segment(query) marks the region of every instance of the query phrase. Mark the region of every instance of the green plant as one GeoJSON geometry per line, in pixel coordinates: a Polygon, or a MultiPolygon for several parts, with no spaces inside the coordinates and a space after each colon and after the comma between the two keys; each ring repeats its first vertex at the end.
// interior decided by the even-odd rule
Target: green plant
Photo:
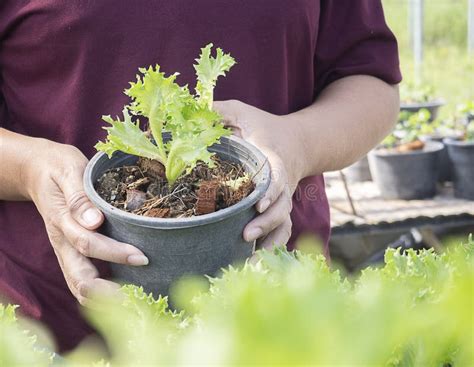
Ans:
{"type": "Polygon", "coordinates": [[[37,344],[37,338],[28,331],[23,329],[18,322],[15,311],[18,306],[10,305],[4,305],[0,303],[0,366],[34,365],[37,366],[49,366],[53,358],[53,355],[40,348],[37,344]]]}
{"type": "Polygon", "coordinates": [[[474,141],[474,100],[469,100],[457,106],[457,111],[461,116],[461,120],[465,122],[464,129],[464,136],[467,141],[474,141]]]}
{"type": "Polygon", "coordinates": [[[467,124],[465,132],[465,140],[470,141],[474,141],[474,120],[472,121],[471,121],[467,124]]]}
{"type": "MultiPolygon", "coordinates": [[[[258,252],[260,259],[256,264],[247,263],[240,268],[228,268],[220,277],[211,279],[209,289],[196,280],[188,280],[181,283],[181,298],[173,298],[178,305],[186,305],[187,313],[169,311],[166,298],[155,299],[136,286],[124,286],[121,299],[99,299],[87,312],[91,321],[106,339],[111,355],[105,350],[102,356],[93,353],[86,345],[74,352],[74,359],[67,357],[64,364],[92,365],[96,360],[104,359],[99,365],[182,365],[333,365],[406,367],[413,366],[470,366],[474,358],[472,343],[474,336],[473,298],[474,276],[474,243],[471,236],[467,244],[455,246],[438,255],[433,250],[413,251],[387,250],[384,267],[370,267],[352,278],[345,278],[338,272],[329,268],[323,256],[299,252],[288,252],[282,248],[258,252]]],[[[9,330],[4,339],[0,338],[3,343],[11,339],[9,330]]],[[[29,346],[21,345],[27,354],[29,346]]]]}
{"type": "Polygon", "coordinates": [[[462,116],[460,117],[468,118],[470,117],[474,118],[474,100],[468,100],[458,105],[457,106],[457,112],[462,116]]]}
{"type": "Polygon", "coordinates": [[[400,86],[400,95],[401,101],[408,103],[420,103],[432,101],[434,97],[435,91],[433,86],[425,82],[424,83],[408,82],[403,82],[400,86]]]}
{"type": "Polygon", "coordinates": [[[397,146],[414,142],[420,139],[421,136],[429,135],[433,134],[440,123],[439,121],[430,122],[431,113],[426,109],[422,109],[414,113],[411,113],[407,111],[400,111],[399,120],[393,132],[383,140],[382,145],[387,148],[393,148],[397,146]]]}
{"type": "Polygon", "coordinates": [[[452,119],[454,128],[461,133],[466,141],[474,141],[474,100],[468,100],[456,106],[456,113],[454,114],[452,119]]]}
{"type": "Polygon", "coordinates": [[[159,161],[165,168],[166,178],[171,186],[186,170],[190,171],[200,160],[212,166],[211,153],[206,149],[211,145],[218,142],[222,136],[230,135],[230,131],[221,124],[221,116],[212,109],[214,87],[219,76],[224,76],[236,62],[233,58],[218,47],[215,58],[211,54],[213,45],[209,44],[202,49],[195,68],[197,77],[196,94],[191,94],[187,86],[179,86],[176,82],[178,72],[167,77],[160,70],[160,66],[139,69],[140,74],[135,82],[124,92],[133,101],[123,109],[123,120],[104,115],[103,120],[112,125],[105,128],[108,134],[105,142],[99,142],[96,146],[97,150],[105,152],[109,157],[116,151],[121,151],[126,153],[159,161]],[[154,143],[140,127],[139,116],[146,117],[154,143]],[[170,141],[164,142],[162,133],[170,133],[170,141]]]}

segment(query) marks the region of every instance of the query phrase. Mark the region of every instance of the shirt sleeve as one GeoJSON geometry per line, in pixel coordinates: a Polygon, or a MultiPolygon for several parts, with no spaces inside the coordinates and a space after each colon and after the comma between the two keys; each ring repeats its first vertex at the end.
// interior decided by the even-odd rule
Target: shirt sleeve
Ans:
{"type": "Polygon", "coordinates": [[[401,80],[401,74],[399,64],[397,40],[387,25],[385,19],[381,0],[321,0],[320,20],[314,59],[315,77],[315,94],[319,94],[327,85],[343,77],[354,75],[370,75],[381,79],[390,84],[398,84],[401,80]]]}

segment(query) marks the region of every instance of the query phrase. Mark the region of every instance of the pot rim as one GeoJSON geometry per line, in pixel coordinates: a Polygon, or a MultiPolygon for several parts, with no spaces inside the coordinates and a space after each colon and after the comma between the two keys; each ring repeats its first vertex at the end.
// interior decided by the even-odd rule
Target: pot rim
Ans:
{"type": "Polygon", "coordinates": [[[431,108],[444,106],[447,102],[443,99],[441,98],[437,98],[427,102],[401,102],[400,105],[400,109],[408,109],[421,108],[419,109],[426,108],[431,108]]]}
{"type": "Polygon", "coordinates": [[[460,147],[470,147],[474,146],[474,141],[470,141],[460,140],[450,138],[446,138],[442,140],[445,145],[448,145],[460,147]]]}
{"type": "Polygon", "coordinates": [[[267,190],[271,180],[269,163],[265,155],[256,147],[240,138],[233,136],[221,138],[221,144],[225,144],[227,140],[242,146],[248,150],[255,156],[257,161],[263,162],[263,167],[259,168],[261,173],[259,182],[254,181],[256,186],[253,192],[248,196],[239,202],[227,208],[211,213],[198,216],[183,218],[155,218],[142,216],[124,211],[113,206],[100,197],[96,191],[91,177],[93,169],[96,163],[105,156],[105,152],[99,152],[94,155],[87,165],[84,174],[83,179],[84,189],[88,197],[96,207],[104,213],[122,221],[142,227],[162,229],[170,229],[194,227],[222,221],[251,207],[262,198],[267,190]]]}
{"type": "Polygon", "coordinates": [[[425,143],[425,148],[417,150],[406,152],[400,152],[389,150],[383,149],[375,149],[368,153],[372,156],[385,157],[400,157],[413,156],[438,152],[444,149],[444,146],[442,142],[433,141],[429,141],[425,143]]]}
{"type": "Polygon", "coordinates": [[[424,135],[420,136],[420,140],[424,141],[422,142],[433,141],[444,142],[445,139],[457,140],[463,136],[463,133],[458,131],[453,131],[452,133],[448,134],[441,134],[435,135],[437,134],[428,135],[424,135]]]}

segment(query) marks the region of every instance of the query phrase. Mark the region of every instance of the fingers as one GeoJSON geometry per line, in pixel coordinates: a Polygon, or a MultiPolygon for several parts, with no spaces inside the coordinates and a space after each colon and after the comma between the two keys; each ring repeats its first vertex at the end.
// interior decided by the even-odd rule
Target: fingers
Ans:
{"type": "Polygon", "coordinates": [[[131,245],[123,243],[107,237],[101,234],[84,229],[73,220],[72,217],[66,214],[62,217],[60,225],[62,231],[69,244],[77,250],[81,255],[106,261],[136,266],[148,265],[148,258],[138,249],[131,245]]]}
{"type": "Polygon", "coordinates": [[[54,178],[64,196],[65,204],[69,212],[56,214],[55,227],[64,235],[67,240],[78,252],[84,256],[117,263],[137,266],[148,265],[148,260],[144,254],[139,250],[131,245],[122,243],[97,233],[91,231],[100,226],[104,219],[103,214],[97,209],[93,205],[89,200],[84,192],[82,178],[84,169],[87,159],[78,151],[72,150],[75,158],[67,169],[63,170],[61,176],[54,178]]]}
{"type": "Polygon", "coordinates": [[[59,250],[55,249],[66,281],[72,293],[79,302],[85,306],[89,306],[91,298],[96,295],[114,295],[120,287],[118,284],[102,279],[98,278],[98,272],[90,260],[80,254],[78,251],[68,244],[64,244],[59,250]]]}
{"type": "Polygon", "coordinates": [[[256,204],[257,211],[261,213],[265,212],[268,208],[274,204],[283,192],[287,192],[289,195],[290,189],[288,185],[288,180],[286,170],[283,163],[279,157],[275,154],[271,152],[263,152],[266,154],[271,167],[271,179],[270,184],[262,199],[256,204]]]}
{"type": "Polygon", "coordinates": [[[246,226],[243,234],[244,238],[247,242],[251,242],[268,234],[283,223],[289,218],[291,210],[291,198],[286,193],[282,193],[275,203],[267,210],[262,214],[259,215],[246,226]]]}
{"type": "Polygon", "coordinates": [[[69,211],[74,219],[85,228],[90,229],[97,229],[102,223],[104,219],[103,215],[90,201],[84,191],[83,186],[83,172],[87,161],[80,160],[62,173],[61,177],[56,178],[57,183],[63,193],[69,211]]]}
{"type": "Polygon", "coordinates": [[[292,224],[291,220],[288,216],[287,220],[266,236],[260,245],[261,248],[270,249],[276,246],[282,246],[287,244],[291,236],[292,224]]]}
{"type": "Polygon", "coordinates": [[[79,292],[82,297],[88,300],[98,297],[111,297],[116,296],[119,289],[120,289],[120,285],[111,281],[99,278],[88,280],[84,280],[79,283],[79,292]]]}
{"type": "Polygon", "coordinates": [[[97,270],[90,260],[81,255],[72,247],[65,243],[54,248],[59,261],[60,266],[67,284],[71,292],[78,301],[83,305],[85,301],[85,297],[82,296],[80,292],[80,286],[82,282],[94,279],[98,277],[98,272],[97,270]]]}
{"type": "Polygon", "coordinates": [[[213,105],[213,109],[219,113],[222,117],[222,122],[225,127],[230,128],[235,136],[242,138],[242,128],[239,124],[238,118],[237,117],[238,113],[235,106],[236,101],[216,101],[213,105]]]}

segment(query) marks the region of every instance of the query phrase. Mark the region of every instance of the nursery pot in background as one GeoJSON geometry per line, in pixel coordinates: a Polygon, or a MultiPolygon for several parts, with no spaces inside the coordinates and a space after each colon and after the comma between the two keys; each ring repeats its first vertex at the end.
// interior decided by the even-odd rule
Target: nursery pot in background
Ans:
{"type": "Polygon", "coordinates": [[[170,285],[176,280],[187,275],[214,275],[222,268],[237,262],[242,262],[253,254],[255,244],[246,242],[242,236],[243,228],[257,214],[253,206],[264,194],[270,182],[270,169],[265,157],[257,148],[236,137],[221,138],[221,143],[210,146],[209,151],[214,152],[224,160],[242,163],[256,186],[254,191],[247,197],[233,206],[209,214],[185,218],[155,218],[140,216],[115,208],[100,197],[94,188],[96,181],[107,170],[118,167],[135,164],[137,157],[118,152],[110,159],[102,152],[96,154],[87,166],[84,175],[84,185],[86,193],[90,199],[105,215],[105,221],[100,230],[104,234],[116,240],[136,246],[149,258],[148,266],[138,267],[116,264],[111,264],[112,276],[120,281],[143,286],[146,291],[164,295],[168,294],[170,285]]]}
{"type": "Polygon", "coordinates": [[[406,200],[427,198],[432,197],[436,194],[436,185],[439,173],[439,154],[443,148],[443,144],[438,142],[426,142],[424,149],[410,152],[402,153],[394,151],[381,149],[375,150],[369,153],[369,163],[373,178],[379,189],[382,197],[389,199],[402,199],[406,200]]]}
{"type": "Polygon", "coordinates": [[[343,172],[349,182],[358,182],[371,181],[372,179],[371,171],[370,170],[367,156],[364,156],[363,158],[351,165],[344,169],[343,172]]]}
{"type": "Polygon", "coordinates": [[[452,139],[445,139],[444,142],[447,148],[450,161],[452,162],[453,168],[453,179],[455,195],[457,197],[470,200],[474,200],[474,142],[470,141],[464,141],[452,139]]]}
{"type": "Polygon", "coordinates": [[[437,99],[432,101],[426,102],[408,103],[402,102],[400,105],[400,111],[407,111],[413,113],[415,113],[422,109],[426,109],[430,112],[431,118],[430,116],[430,121],[434,121],[438,116],[439,108],[445,105],[445,101],[441,99],[437,99]]]}
{"type": "Polygon", "coordinates": [[[439,154],[439,176],[438,181],[442,182],[453,181],[453,165],[449,157],[448,153],[447,148],[444,144],[444,140],[447,138],[454,139],[456,140],[461,137],[462,134],[457,134],[453,133],[448,135],[434,135],[426,136],[422,137],[422,141],[426,142],[431,141],[440,142],[438,143],[443,143],[443,150],[439,154]]]}

